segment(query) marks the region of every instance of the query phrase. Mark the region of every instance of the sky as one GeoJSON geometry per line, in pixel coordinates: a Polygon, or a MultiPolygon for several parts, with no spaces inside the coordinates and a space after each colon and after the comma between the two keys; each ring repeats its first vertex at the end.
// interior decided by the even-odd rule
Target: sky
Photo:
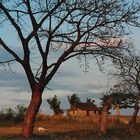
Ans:
{"type": "MultiPolygon", "coordinates": [[[[84,72],[84,67],[80,68],[79,61],[75,58],[74,58],[69,61],[63,64],[58,71],[51,81],[48,86],[51,90],[45,89],[44,93],[43,94],[43,99],[42,103],[41,108],[40,108],[42,112],[47,114],[51,114],[53,113],[46,101],[47,99],[52,97],[55,95],[57,95],[61,102],[61,108],[63,109],[67,109],[69,108],[69,104],[67,100],[67,96],[72,94],[77,93],[80,98],[84,103],[86,100],[86,98],[90,98],[94,99],[98,107],[100,104],[100,99],[99,99],[102,95],[103,92],[105,92],[112,86],[116,83],[115,79],[113,78],[106,72],[103,73],[99,71],[98,66],[94,61],[90,61],[90,68],[89,68],[87,73],[84,72]]],[[[31,94],[31,92],[26,78],[21,67],[18,65],[13,65],[12,64],[11,69],[13,69],[13,72],[5,71],[2,69],[0,69],[0,108],[12,107],[13,108],[17,106],[15,105],[21,104],[25,104],[23,105],[28,106],[30,100],[31,94]],[[16,73],[14,70],[16,67],[16,73]]],[[[8,41],[14,45],[12,46],[16,46],[16,41],[17,40],[13,39],[12,33],[13,35],[13,31],[12,29],[7,27],[6,29],[0,29],[0,36],[6,36],[8,41]],[[7,33],[8,31],[8,35],[7,37],[7,33]],[[10,41],[15,40],[12,42],[10,41]]],[[[140,45],[139,47],[140,39],[140,29],[136,28],[132,28],[131,30],[132,32],[131,36],[135,46],[139,51],[140,49],[140,45]]],[[[126,110],[122,110],[122,114],[131,114],[132,112],[133,111],[126,110]]],[[[0,50],[0,56],[1,58],[5,58],[8,56],[0,50]]],[[[18,51],[16,48],[14,50],[18,51]]]]}
{"type": "MultiPolygon", "coordinates": [[[[78,61],[75,59],[73,59],[62,65],[47,87],[51,89],[51,90],[46,89],[43,94],[43,100],[42,104],[40,108],[43,113],[48,114],[53,114],[52,110],[50,109],[46,99],[53,97],[55,95],[57,95],[61,102],[61,109],[65,109],[69,108],[69,104],[67,100],[67,96],[72,94],[76,92],[83,102],[86,101],[86,97],[94,99],[98,107],[100,105],[100,101],[99,97],[101,97],[103,92],[106,92],[107,89],[115,84],[116,82],[113,78],[106,73],[103,73],[98,70],[98,66],[93,62],[92,61],[88,72],[86,73],[83,72],[84,68],[80,68],[79,65],[78,61]]],[[[0,107],[3,108],[10,107],[14,108],[16,105],[21,104],[28,106],[30,99],[31,96],[31,92],[26,78],[24,74],[25,73],[15,73],[0,71],[0,107]]],[[[122,112],[120,113],[127,115],[127,114],[131,114],[130,110],[122,110],[122,112]]],[[[138,43],[137,41],[136,44],[138,43]]]]}

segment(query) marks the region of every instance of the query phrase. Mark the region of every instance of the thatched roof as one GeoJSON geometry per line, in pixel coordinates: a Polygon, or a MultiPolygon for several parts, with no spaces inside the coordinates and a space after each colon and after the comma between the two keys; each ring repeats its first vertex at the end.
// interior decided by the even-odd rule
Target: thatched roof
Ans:
{"type": "Polygon", "coordinates": [[[83,110],[96,111],[101,111],[102,109],[103,108],[99,108],[95,105],[87,103],[78,103],[74,105],[68,110],[74,111],[72,110],[77,110],[78,109],[83,110]]]}

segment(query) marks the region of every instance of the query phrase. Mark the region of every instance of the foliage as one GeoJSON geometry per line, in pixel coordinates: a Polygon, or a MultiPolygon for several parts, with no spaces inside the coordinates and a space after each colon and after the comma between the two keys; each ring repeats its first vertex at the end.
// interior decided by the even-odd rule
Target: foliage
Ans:
{"type": "Polygon", "coordinates": [[[72,106],[76,104],[81,102],[81,101],[77,94],[75,92],[73,95],[69,96],[67,96],[67,98],[69,102],[70,105],[72,106]]]}
{"type": "Polygon", "coordinates": [[[60,114],[64,112],[62,111],[64,110],[60,109],[60,102],[56,95],[52,98],[48,99],[47,100],[48,104],[49,104],[51,109],[54,111],[54,115],[60,114]]]}
{"type": "Polygon", "coordinates": [[[116,90],[115,88],[111,88],[109,92],[107,93],[109,94],[104,94],[100,99],[102,100],[101,104],[102,104],[108,100],[110,97],[111,99],[111,105],[113,108],[114,110],[119,104],[119,108],[134,108],[135,102],[136,102],[136,98],[137,96],[135,94],[131,93],[128,92],[127,94],[125,90],[116,90]]]}
{"type": "Polygon", "coordinates": [[[6,119],[6,117],[5,110],[3,109],[1,110],[0,111],[0,121],[2,121],[6,119]]]}
{"type": "Polygon", "coordinates": [[[96,101],[89,98],[87,98],[86,101],[86,103],[93,105],[95,105],[94,102],[96,101]]]}
{"type": "Polygon", "coordinates": [[[2,119],[7,120],[13,120],[15,116],[15,112],[14,109],[13,109],[9,107],[10,108],[7,108],[3,111],[4,115],[3,113],[4,118],[2,119]]]}
{"type": "Polygon", "coordinates": [[[16,106],[18,107],[14,108],[16,109],[15,120],[15,122],[19,122],[23,121],[24,116],[26,111],[27,111],[27,107],[24,106],[20,104],[16,106]]]}
{"type": "Polygon", "coordinates": [[[11,107],[3,109],[0,111],[0,121],[3,121],[1,120],[6,121],[15,121],[15,123],[22,122],[23,120],[24,115],[27,109],[28,108],[23,105],[20,104],[16,106],[18,107],[14,108],[16,109],[12,109],[11,107]]]}

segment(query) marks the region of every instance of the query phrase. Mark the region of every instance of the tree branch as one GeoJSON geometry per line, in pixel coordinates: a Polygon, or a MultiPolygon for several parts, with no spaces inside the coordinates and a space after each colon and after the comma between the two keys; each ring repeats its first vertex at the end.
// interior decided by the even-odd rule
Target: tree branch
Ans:
{"type": "Polygon", "coordinates": [[[10,54],[14,57],[16,61],[18,61],[21,65],[23,62],[17,54],[5,44],[1,38],[0,39],[0,45],[10,54]]]}
{"type": "Polygon", "coordinates": [[[19,36],[23,44],[24,44],[25,39],[24,38],[20,28],[16,23],[9,13],[7,9],[6,9],[2,3],[0,3],[0,10],[1,8],[11,23],[15,28],[18,33],[19,36]]]}

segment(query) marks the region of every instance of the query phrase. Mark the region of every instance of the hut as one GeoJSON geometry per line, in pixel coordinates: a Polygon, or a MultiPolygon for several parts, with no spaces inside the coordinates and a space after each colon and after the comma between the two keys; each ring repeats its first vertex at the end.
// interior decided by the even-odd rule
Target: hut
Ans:
{"type": "Polygon", "coordinates": [[[102,108],[95,106],[97,105],[86,103],[78,103],[72,106],[71,107],[71,108],[67,110],[67,114],[70,116],[75,117],[81,117],[92,116],[90,117],[95,116],[100,116],[102,109],[102,108]]]}

